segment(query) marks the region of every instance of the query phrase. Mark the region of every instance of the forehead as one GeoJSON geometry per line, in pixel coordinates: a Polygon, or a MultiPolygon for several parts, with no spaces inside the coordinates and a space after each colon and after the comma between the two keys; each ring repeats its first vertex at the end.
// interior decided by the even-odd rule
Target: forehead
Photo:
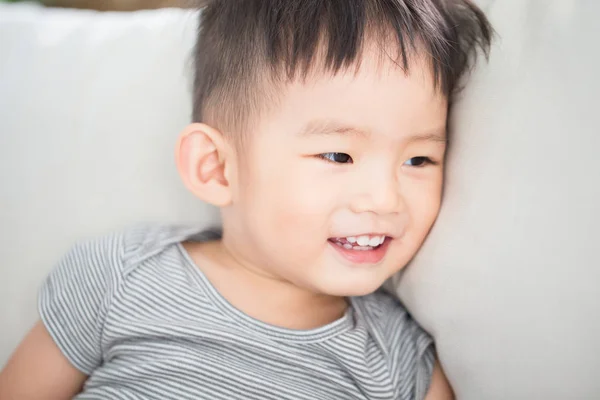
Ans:
{"type": "Polygon", "coordinates": [[[390,135],[409,135],[420,132],[441,130],[445,127],[447,112],[447,99],[435,86],[430,66],[425,61],[416,59],[411,65],[408,73],[391,61],[382,61],[376,57],[365,57],[358,68],[350,68],[335,74],[314,71],[307,75],[306,79],[297,79],[283,86],[277,95],[279,99],[277,106],[273,108],[263,120],[266,125],[285,132],[297,133],[307,125],[315,127],[315,121],[333,121],[349,130],[363,131],[375,135],[379,133],[390,135]]]}

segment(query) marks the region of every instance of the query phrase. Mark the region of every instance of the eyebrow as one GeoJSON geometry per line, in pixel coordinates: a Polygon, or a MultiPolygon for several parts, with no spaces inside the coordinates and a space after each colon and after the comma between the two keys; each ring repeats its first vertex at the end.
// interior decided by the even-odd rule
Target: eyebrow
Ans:
{"type": "Polygon", "coordinates": [[[448,140],[445,128],[443,129],[439,129],[431,131],[428,133],[417,134],[409,136],[406,141],[409,143],[417,142],[421,142],[425,141],[434,142],[444,144],[448,143],[448,140]]]}
{"type": "MultiPolygon", "coordinates": [[[[299,132],[299,136],[310,136],[349,135],[367,138],[372,135],[368,129],[362,129],[351,125],[332,120],[316,120],[310,122],[299,132]]],[[[402,140],[407,143],[422,142],[433,142],[445,144],[448,142],[446,131],[446,126],[435,129],[432,129],[424,132],[410,135],[402,140]]]]}
{"type": "Polygon", "coordinates": [[[355,127],[351,125],[345,124],[332,120],[315,120],[310,122],[299,132],[299,136],[311,136],[320,135],[324,136],[333,135],[350,135],[367,137],[370,136],[370,131],[355,127]]]}

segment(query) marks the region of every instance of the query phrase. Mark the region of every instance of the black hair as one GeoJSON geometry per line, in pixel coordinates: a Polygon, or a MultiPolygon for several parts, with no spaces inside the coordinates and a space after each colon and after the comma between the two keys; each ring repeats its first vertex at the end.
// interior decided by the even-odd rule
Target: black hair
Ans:
{"type": "Polygon", "coordinates": [[[317,67],[333,74],[360,64],[366,42],[374,40],[383,52],[408,74],[412,56],[425,56],[430,66],[436,88],[449,98],[458,87],[460,79],[473,64],[479,51],[488,54],[493,31],[483,12],[469,0],[205,0],[200,15],[200,24],[194,57],[195,65],[193,119],[210,124],[229,132],[247,128],[249,122],[277,97],[276,85],[304,76],[317,67]],[[395,55],[389,53],[390,45],[396,50],[395,55]]]}

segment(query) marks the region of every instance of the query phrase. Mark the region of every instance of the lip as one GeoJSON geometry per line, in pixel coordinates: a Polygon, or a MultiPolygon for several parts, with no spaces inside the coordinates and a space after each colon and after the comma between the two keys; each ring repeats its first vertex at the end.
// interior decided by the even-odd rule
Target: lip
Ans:
{"type": "Polygon", "coordinates": [[[338,238],[356,237],[357,238],[361,236],[383,236],[389,239],[393,239],[396,237],[395,236],[389,233],[385,232],[372,232],[368,233],[362,232],[361,233],[353,234],[346,234],[342,236],[335,236],[338,238]]]}
{"type": "Polygon", "coordinates": [[[387,236],[384,243],[378,247],[372,250],[357,250],[347,249],[336,244],[330,240],[328,240],[328,244],[339,254],[346,260],[353,264],[362,265],[374,265],[380,263],[384,258],[387,253],[390,244],[393,239],[387,236]]]}

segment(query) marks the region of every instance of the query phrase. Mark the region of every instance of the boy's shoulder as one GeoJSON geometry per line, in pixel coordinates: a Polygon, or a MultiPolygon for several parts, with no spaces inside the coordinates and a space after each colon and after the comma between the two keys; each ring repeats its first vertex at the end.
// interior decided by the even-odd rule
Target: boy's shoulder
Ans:
{"type": "Polygon", "coordinates": [[[193,226],[144,224],[146,225],[138,225],[116,234],[122,236],[123,250],[123,264],[126,269],[134,268],[145,261],[159,254],[171,246],[189,240],[195,240],[204,241],[219,238],[219,232],[211,229],[205,230],[193,226]]]}
{"type": "Polygon", "coordinates": [[[386,290],[382,288],[375,292],[365,296],[357,297],[353,298],[353,303],[355,306],[360,308],[369,315],[373,322],[378,321],[383,321],[387,320],[391,317],[396,317],[396,318],[408,316],[408,312],[404,305],[395,297],[386,290]]]}
{"type": "Polygon", "coordinates": [[[395,387],[405,389],[410,386],[410,390],[414,390],[412,398],[423,398],[429,386],[435,361],[435,351],[432,337],[414,320],[403,304],[395,297],[381,289],[374,293],[366,296],[351,299],[359,318],[364,320],[371,337],[381,351],[390,370],[395,387]],[[407,382],[413,383],[407,386],[407,382]]]}
{"type": "Polygon", "coordinates": [[[129,228],[77,241],[70,252],[76,251],[87,258],[93,258],[120,270],[126,274],[128,270],[133,269],[149,259],[159,254],[172,245],[191,239],[198,240],[209,240],[219,237],[219,232],[215,230],[203,230],[197,227],[177,225],[139,224],[129,228]]]}
{"type": "MultiPolygon", "coordinates": [[[[177,244],[200,234],[201,230],[188,227],[144,225],[76,242],[55,266],[41,286],[38,298],[38,307],[41,319],[61,350],[78,369],[88,375],[102,364],[104,355],[102,350],[111,339],[104,334],[112,329],[113,335],[118,329],[118,337],[132,327],[127,324],[147,311],[159,316],[168,315],[183,307],[172,294],[191,293],[196,287],[186,276],[187,269],[184,257],[177,257],[177,244]],[[147,309],[146,304],[154,304],[147,309]]],[[[153,317],[155,322],[162,319],[153,317]]],[[[139,320],[133,325],[138,326],[139,320]]]]}
{"type": "Polygon", "coordinates": [[[432,342],[432,338],[418,323],[411,315],[402,302],[385,290],[381,289],[369,295],[355,298],[352,301],[353,305],[366,321],[369,326],[385,347],[393,346],[398,340],[403,341],[413,341],[418,343],[418,347],[422,350],[429,346],[432,342]]]}

